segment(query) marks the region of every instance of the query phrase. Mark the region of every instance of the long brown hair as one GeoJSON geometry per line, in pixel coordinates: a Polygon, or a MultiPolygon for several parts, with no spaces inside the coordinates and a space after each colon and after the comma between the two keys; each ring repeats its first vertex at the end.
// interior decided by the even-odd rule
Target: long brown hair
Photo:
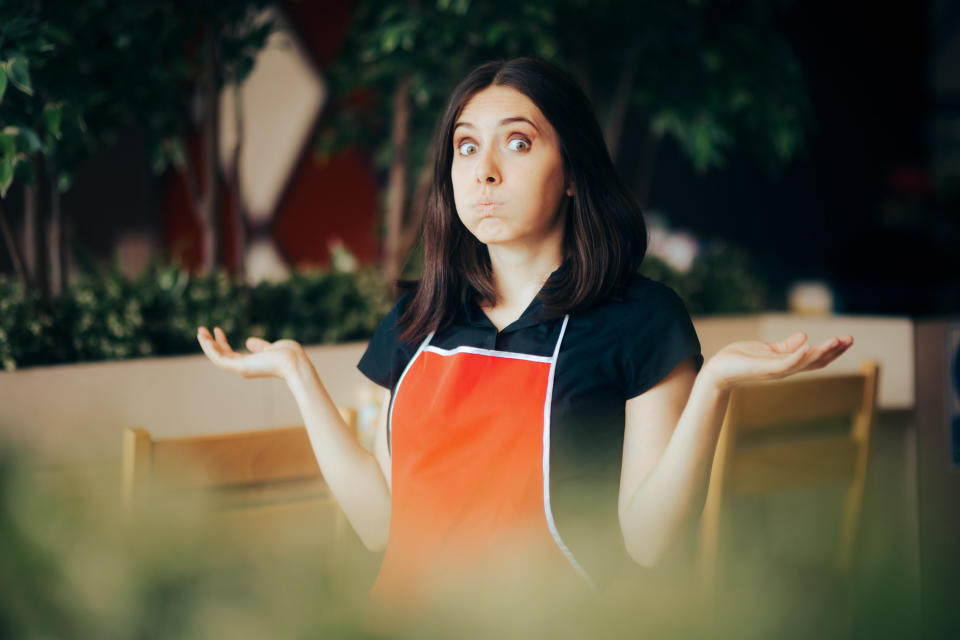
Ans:
{"type": "Polygon", "coordinates": [[[424,265],[421,279],[413,284],[414,292],[400,318],[401,338],[413,344],[450,323],[466,295],[474,295],[477,302],[497,302],[488,249],[467,230],[460,220],[455,207],[451,175],[453,127],[463,108],[476,93],[490,86],[510,87],[530,98],[557,132],[566,180],[573,180],[574,196],[567,206],[563,246],[564,256],[569,266],[550,277],[541,295],[544,319],[587,308],[620,288],[635,275],[647,250],[647,233],[640,206],[622,182],[610,158],[590,101],[577,83],[568,74],[549,62],[534,58],[516,58],[511,60],[488,62],[472,70],[453,91],[435,133],[434,146],[436,150],[433,179],[424,218],[423,233],[424,265]]]}

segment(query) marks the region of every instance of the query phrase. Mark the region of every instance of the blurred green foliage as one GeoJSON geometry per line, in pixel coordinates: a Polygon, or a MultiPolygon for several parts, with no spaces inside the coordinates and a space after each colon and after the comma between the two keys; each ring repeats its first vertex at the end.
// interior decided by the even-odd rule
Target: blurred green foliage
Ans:
{"type": "Polygon", "coordinates": [[[44,157],[60,191],[69,190],[76,167],[102,143],[114,140],[121,129],[135,119],[145,132],[156,170],[185,161],[182,135],[190,128],[189,89],[197,79],[206,53],[197,46],[204,31],[215,32],[218,86],[243,82],[275,24],[258,16],[269,0],[140,0],[131,3],[120,0],[47,0],[40,2],[0,0],[0,197],[4,196],[15,177],[33,185],[36,177],[30,158],[44,157]]]}
{"type": "Polygon", "coordinates": [[[153,261],[135,280],[128,280],[118,267],[97,270],[89,266],[72,280],[64,294],[45,305],[36,291],[25,291],[21,283],[0,275],[0,360],[6,370],[33,365],[197,353],[196,328],[220,326],[231,339],[256,335],[270,341],[287,338],[310,344],[369,339],[390,306],[389,294],[376,271],[370,268],[348,271],[307,270],[294,273],[285,283],[262,282],[253,286],[228,276],[222,268],[210,276],[192,275],[178,265],[162,266],[153,261]]]}
{"type": "MultiPolygon", "coordinates": [[[[0,637],[117,640],[141,639],[384,638],[746,638],[801,637],[869,637],[874,629],[883,637],[915,637],[928,622],[906,604],[916,597],[916,587],[883,562],[862,569],[869,581],[858,583],[856,633],[851,634],[852,585],[811,557],[779,558],[763,535],[770,530],[766,508],[736,525],[741,537],[755,544],[729,547],[725,562],[729,575],[713,620],[697,589],[694,548],[681,543],[671,559],[653,570],[634,567],[629,578],[593,589],[536,576],[518,557],[509,580],[497,573],[491,582],[457,584],[455,576],[443,598],[416,618],[373,619],[365,604],[378,556],[354,546],[343,553],[338,570],[323,545],[302,523],[274,523],[259,535],[216,519],[215,502],[172,492],[152,492],[149,508],[125,512],[119,499],[119,480],[97,480],[76,470],[38,474],[47,461],[0,440],[0,544],[5,557],[0,564],[0,637]]],[[[829,521],[793,518],[796,539],[812,551],[836,534],[829,521]]],[[[794,498],[780,505],[804,514],[821,512],[794,498]]]]}
{"type": "MultiPolygon", "coordinates": [[[[66,292],[46,306],[37,291],[25,290],[19,281],[0,275],[0,362],[5,370],[35,365],[197,353],[196,328],[220,326],[231,339],[255,335],[270,341],[288,337],[306,345],[369,339],[390,306],[390,295],[377,270],[369,267],[352,271],[312,270],[294,272],[285,283],[264,282],[251,286],[230,277],[222,269],[209,276],[193,275],[178,265],[162,266],[152,261],[135,280],[129,280],[118,267],[99,269],[88,261],[81,274],[74,277],[66,292]]],[[[656,256],[647,256],[640,273],[671,286],[682,297],[691,315],[762,312],[770,307],[768,289],[743,250],[715,241],[699,254],[688,272],[681,273],[656,256]]],[[[416,266],[408,263],[410,278],[417,278],[416,266]]]]}
{"type": "Polygon", "coordinates": [[[746,251],[721,241],[713,240],[699,252],[687,272],[680,272],[655,255],[648,255],[640,268],[641,274],[670,286],[684,301],[690,315],[750,313],[762,312],[773,308],[768,284],[757,274],[757,269],[746,251]]]}
{"type": "MultiPolygon", "coordinates": [[[[386,170],[394,154],[390,133],[396,86],[401,78],[408,79],[412,104],[409,151],[411,184],[429,150],[430,136],[450,91],[473,66],[485,61],[527,55],[548,59],[572,72],[590,97],[602,126],[617,138],[623,116],[645,124],[654,142],[666,134],[675,138],[697,171],[723,166],[729,153],[738,147],[753,155],[773,173],[783,168],[799,151],[810,122],[809,100],[800,62],[775,24],[789,2],[705,0],[676,2],[601,0],[538,0],[483,2],[467,0],[404,1],[362,0],[355,4],[345,45],[328,72],[333,103],[330,115],[318,133],[317,146],[322,155],[356,143],[372,146],[377,164],[386,170]]],[[[632,148],[618,155],[637,154],[641,149],[632,148]]]]}
{"type": "Polygon", "coordinates": [[[317,545],[292,531],[279,531],[274,539],[279,548],[270,549],[213,519],[211,497],[155,496],[150,509],[135,513],[123,511],[117,488],[73,470],[49,474],[34,474],[43,459],[4,440],[0,445],[0,541],[5,555],[0,567],[0,638],[116,639],[149,638],[308,638],[319,629],[339,638],[366,637],[359,621],[365,590],[362,585],[340,593],[333,589],[332,571],[317,545]]]}

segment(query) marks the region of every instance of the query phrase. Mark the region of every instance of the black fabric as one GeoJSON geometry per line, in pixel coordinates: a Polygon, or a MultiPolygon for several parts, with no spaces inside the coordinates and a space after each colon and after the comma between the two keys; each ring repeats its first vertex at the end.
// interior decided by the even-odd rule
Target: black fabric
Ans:
{"type": "MultiPolygon", "coordinates": [[[[621,292],[584,311],[571,315],[557,357],[551,403],[550,491],[554,518],[561,537],[587,572],[599,580],[615,571],[615,564],[628,562],[619,526],[617,505],[624,433],[626,401],[656,385],[682,361],[691,357],[698,372],[703,363],[699,340],[682,300],[666,285],[640,276],[621,292]],[[611,549],[619,549],[621,554],[610,554],[611,549]]],[[[519,319],[499,332],[479,307],[467,297],[452,325],[434,335],[430,345],[445,349],[467,346],[551,357],[564,319],[541,320],[541,301],[536,297],[519,319]]],[[[402,298],[383,321],[357,367],[377,384],[392,390],[419,345],[405,345],[397,339],[400,329],[395,323],[409,297],[402,298]]]]}
{"type": "Polygon", "coordinates": [[[392,391],[406,365],[415,353],[416,348],[399,340],[401,329],[398,324],[398,320],[412,297],[412,293],[405,293],[398,301],[381,322],[366,349],[357,366],[362,373],[375,383],[392,391]]]}

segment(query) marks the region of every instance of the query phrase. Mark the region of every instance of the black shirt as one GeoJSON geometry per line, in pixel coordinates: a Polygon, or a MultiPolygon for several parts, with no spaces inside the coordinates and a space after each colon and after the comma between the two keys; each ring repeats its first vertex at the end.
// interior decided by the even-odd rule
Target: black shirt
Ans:
{"type": "MultiPolygon", "coordinates": [[[[625,563],[632,564],[626,554],[618,519],[618,495],[624,436],[626,401],[653,387],[685,359],[692,357],[697,371],[703,364],[699,340],[682,300],[667,285],[639,276],[618,295],[612,296],[583,311],[571,314],[558,352],[552,391],[550,421],[550,493],[556,526],[573,555],[595,580],[602,582],[625,563]]],[[[465,346],[551,357],[564,319],[541,320],[542,301],[537,296],[517,320],[499,332],[477,304],[467,296],[451,324],[434,335],[429,344],[445,350],[465,346]]],[[[400,342],[397,321],[411,296],[404,295],[381,323],[357,367],[374,382],[392,391],[418,346],[400,342]]]]}

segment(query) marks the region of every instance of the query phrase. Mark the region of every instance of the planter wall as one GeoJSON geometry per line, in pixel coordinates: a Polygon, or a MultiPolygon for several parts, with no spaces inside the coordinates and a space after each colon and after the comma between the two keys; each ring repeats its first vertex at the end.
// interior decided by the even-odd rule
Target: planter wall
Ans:
{"type": "MultiPolygon", "coordinates": [[[[121,432],[126,427],[143,427],[160,438],[303,424],[297,406],[284,381],[277,379],[248,379],[217,368],[200,352],[195,355],[37,367],[0,374],[0,429],[3,435],[30,446],[52,462],[88,462],[120,457],[121,432]]],[[[332,398],[339,404],[357,406],[361,387],[370,384],[355,367],[366,343],[351,343],[307,347],[307,354],[315,364],[332,398]]]]}
{"type": "MultiPolygon", "coordinates": [[[[119,458],[121,433],[124,427],[142,427],[159,437],[168,437],[302,424],[296,404],[283,381],[274,379],[247,379],[216,368],[200,352],[196,355],[37,367],[0,374],[0,435],[31,445],[54,462],[91,462],[119,458]]],[[[881,368],[878,400],[881,409],[912,409],[914,402],[913,328],[910,319],[851,316],[806,317],[783,314],[740,315],[693,318],[706,359],[729,342],[746,339],[779,340],[800,329],[806,331],[812,344],[847,332],[855,337],[854,345],[825,371],[802,374],[811,375],[856,371],[863,360],[877,359],[881,368]]],[[[310,346],[306,350],[335,403],[357,407],[369,398],[372,385],[355,369],[366,343],[310,346]]]]}

